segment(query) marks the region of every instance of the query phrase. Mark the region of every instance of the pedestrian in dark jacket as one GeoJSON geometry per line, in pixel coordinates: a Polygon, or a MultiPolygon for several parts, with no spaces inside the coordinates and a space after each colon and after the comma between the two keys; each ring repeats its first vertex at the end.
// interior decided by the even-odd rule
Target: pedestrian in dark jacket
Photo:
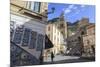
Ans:
{"type": "Polygon", "coordinates": [[[52,51],[51,54],[51,61],[53,62],[54,55],[52,51]]]}
{"type": "Polygon", "coordinates": [[[42,50],[39,58],[40,62],[41,65],[43,63],[43,59],[42,50]]]}
{"type": "Polygon", "coordinates": [[[41,64],[43,63],[43,56],[41,56],[39,57],[40,61],[40,65],[41,64]]]}

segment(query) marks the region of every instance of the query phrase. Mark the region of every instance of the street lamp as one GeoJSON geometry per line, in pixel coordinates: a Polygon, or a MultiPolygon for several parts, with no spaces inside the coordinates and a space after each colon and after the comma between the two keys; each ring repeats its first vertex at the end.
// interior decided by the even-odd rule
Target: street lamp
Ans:
{"type": "Polygon", "coordinates": [[[55,9],[53,6],[51,9],[53,11],[47,12],[47,15],[50,14],[54,13],[55,9]]]}

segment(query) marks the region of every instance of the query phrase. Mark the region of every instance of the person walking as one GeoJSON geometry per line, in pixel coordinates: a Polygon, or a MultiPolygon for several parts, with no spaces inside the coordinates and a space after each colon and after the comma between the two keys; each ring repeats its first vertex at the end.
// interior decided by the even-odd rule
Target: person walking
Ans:
{"type": "Polygon", "coordinates": [[[43,59],[42,50],[39,58],[40,62],[40,64],[43,64],[43,59]]]}
{"type": "Polygon", "coordinates": [[[51,60],[53,63],[54,56],[53,52],[51,52],[51,60]]]}

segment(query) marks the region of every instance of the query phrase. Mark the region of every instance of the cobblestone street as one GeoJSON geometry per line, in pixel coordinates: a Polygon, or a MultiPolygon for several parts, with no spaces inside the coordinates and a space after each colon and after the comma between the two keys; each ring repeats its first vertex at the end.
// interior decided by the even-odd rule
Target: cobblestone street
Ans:
{"type": "MultiPolygon", "coordinates": [[[[72,56],[68,56],[56,55],[54,59],[54,62],[59,61],[72,59],[79,59],[81,57],[72,56]]],[[[43,61],[45,62],[51,62],[51,57],[48,57],[48,58],[43,61]]]]}
{"type": "Polygon", "coordinates": [[[56,55],[54,59],[54,62],[51,62],[51,58],[49,56],[46,61],[45,59],[43,64],[54,64],[65,63],[69,63],[82,62],[86,62],[95,61],[93,59],[87,58],[89,59],[80,57],[72,56],[68,56],[56,55]]]}

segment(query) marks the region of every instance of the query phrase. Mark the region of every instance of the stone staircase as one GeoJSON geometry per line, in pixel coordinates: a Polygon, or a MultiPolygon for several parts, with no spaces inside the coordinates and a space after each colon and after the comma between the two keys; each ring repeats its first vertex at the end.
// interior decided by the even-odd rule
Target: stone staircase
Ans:
{"type": "Polygon", "coordinates": [[[80,45],[74,45],[76,46],[72,46],[71,51],[70,49],[68,54],[70,55],[74,55],[79,56],[81,55],[81,49],[80,45]]]}
{"type": "Polygon", "coordinates": [[[36,51],[36,49],[31,49],[27,46],[24,46],[24,47],[20,45],[18,45],[18,46],[26,51],[37,58],[38,59],[39,58],[39,54],[42,53],[40,51],[36,51]]]}
{"type": "MultiPolygon", "coordinates": [[[[11,65],[12,67],[15,66],[21,66],[28,65],[32,65],[36,64],[34,65],[39,64],[40,60],[39,62],[39,57],[37,55],[37,51],[36,53],[35,49],[29,49],[29,47],[28,46],[24,46],[24,47],[21,45],[16,44],[13,42],[11,42],[11,58],[10,62],[11,60],[11,65]]],[[[38,54],[40,54],[39,52],[38,54]]]]}

